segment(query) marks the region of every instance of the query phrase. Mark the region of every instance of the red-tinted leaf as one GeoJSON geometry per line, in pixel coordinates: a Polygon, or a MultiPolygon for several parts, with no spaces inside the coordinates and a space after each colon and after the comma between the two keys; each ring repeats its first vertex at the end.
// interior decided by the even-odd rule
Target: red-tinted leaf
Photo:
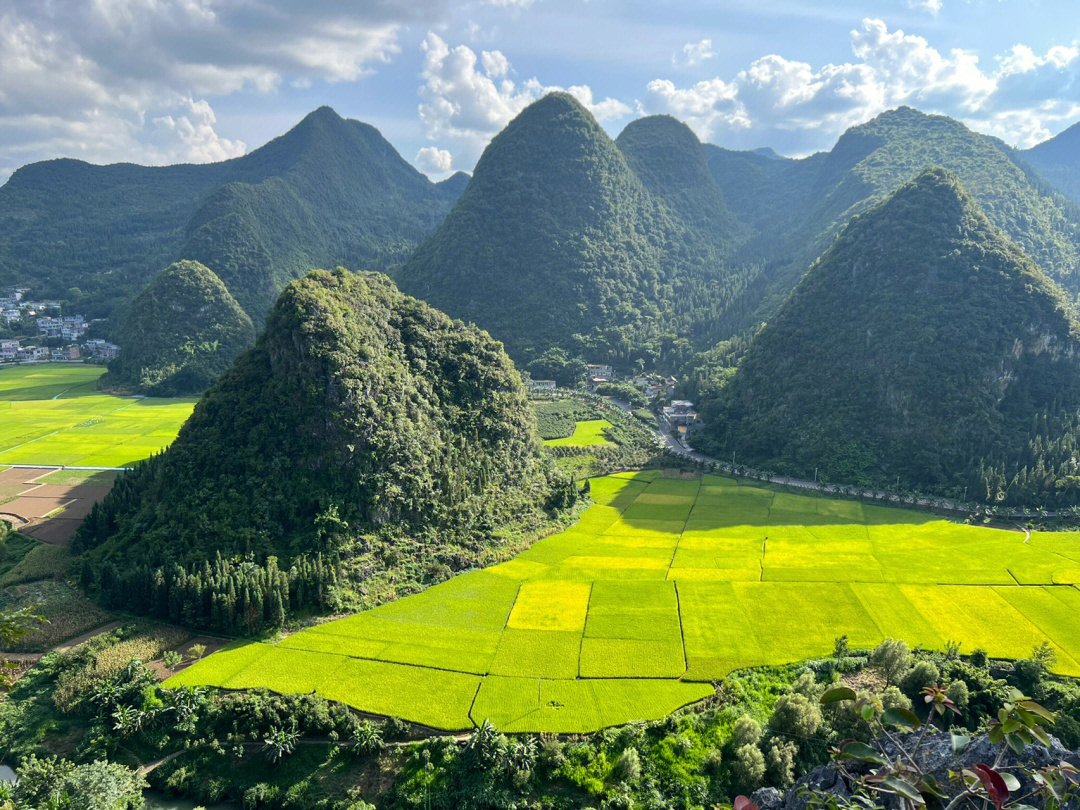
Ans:
{"type": "Polygon", "coordinates": [[[750,801],[750,799],[743,795],[738,795],[733,802],[733,810],[759,810],[757,805],[750,801]]]}
{"type": "Polygon", "coordinates": [[[988,765],[980,763],[976,764],[973,768],[987,794],[989,799],[997,810],[1001,810],[1010,797],[1010,792],[1004,780],[1000,774],[988,765]]]}

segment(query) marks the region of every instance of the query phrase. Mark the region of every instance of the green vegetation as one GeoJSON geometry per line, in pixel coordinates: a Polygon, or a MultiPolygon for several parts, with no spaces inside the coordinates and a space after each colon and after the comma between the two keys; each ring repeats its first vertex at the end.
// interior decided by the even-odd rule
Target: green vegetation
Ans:
{"type": "Polygon", "coordinates": [[[150,396],[175,396],[199,394],[227,369],[238,354],[254,342],[255,332],[251,321],[215,274],[197,262],[181,261],[171,265],[155,278],[130,304],[119,337],[121,353],[98,382],[101,389],[134,392],[150,396]]]}
{"type": "Polygon", "coordinates": [[[710,169],[734,214],[751,227],[751,235],[737,250],[730,263],[743,288],[722,314],[725,337],[756,327],[772,316],[814,259],[823,253],[852,217],[865,212],[930,166],[942,166],[955,173],[992,223],[1002,229],[1040,267],[1074,297],[1080,292],[1080,209],[1067,203],[999,140],[973,132],[956,120],[901,107],[848,130],[831,151],[795,160],[705,146],[710,169]]]}
{"type": "MultiPolygon", "coordinates": [[[[181,632],[134,623],[101,635],[68,653],[48,655],[13,687],[10,700],[0,703],[0,753],[30,779],[19,788],[29,791],[42,782],[40,760],[58,754],[67,758],[64,768],[93,766],[116,774],[161,760],[147,777],[155,787],[201,802],[315,810],[370,810],[369,800],[389,809],[500,810],[531,805],[563,810],[584,807],[647,807],[658,800],[671,810],[699,810],[766,785],[784,788],[829,760],[830,750],[856,742],[879,750],[878,756],[896,756],[896,749],[879,747],[879,724],[935,722],[953,735],[960,748],[1003,709],[1022,720],[1007,731],[1016,735],[1031,720],[1015,713],[1014,689],[1038,699],[1044,726],[1070,749],[1080,745],[1080,684],[1049,674],[1054,656],[1039,645],[1015,663],[992,661],[982,649],[962,658],[952,644],[937,652],[911,648],[888,638],[873,650],[842,636],[828,646],[828,657],[729,674],[719,692],[699,706],[658,720],[561,740],[550,735],[507,738],[485,722],[464,740],[438,736],[407,742],[415,730],[395,718],[377,722],[354,715],[343,704],[309,692],[306,673],[284,670],[270,652],[257,662],[281,686],[304,686],[306,694],[280,695],[253,690],[162,688],[144,662],[167,658],[185,642],[181,632]]],[[[592,598],[601,617],[629,610],[668,611],[677,595],[672,587],[646,596],[610,586],[592,598]]],[[[358,674],[347,686],[364,691],[367,676],[379,681],[385,673],[369,670],[365,660],[307,653],[309,667],[339,657],[338,675],[358,674]]],[[[552,715],[571,710],[562,700],[580,698],[579,680],[544,683],[552,715]]],[[[496,682],[511,689],[476,695],[508,713],[522,708],[509,676],[496,682]]],[[[589,681],[595,695],[616,699],[624,681],[589,681]]],[[[438,701],[453,696],[446,681],[425,701],[437,716],[448,716],[438,701]]],[[[233,676],[238,684],[259,676],[251,665],[233,676]]],[[[534,620],[546,594],[537,593],[529,608],[534,620]]],[[[637,681],[642,692],[673,681],[637,681]]],[[[561,588],[572,613],[581,600],[561,588]]],[[[391,688],[413,690],[412,680],[397,679],[391,688]]]]}
{"type": "Polygon", "coordinates": [[[0,369],[0,463],[113,467],[129,466],[148,458],[170,444],[194,407],[193,400],[133,399],[95,393],[94,385],[105,369],[87,365],[50,364],[37,366],[17,366],[0,369]]]}
{"type": "Polygon", "coordinates": [[[802,476],[877,487],[899,483],[906,487],[1008,504],[1074,504],[1080,501],[1080,482],[1075,467],[1080,401],[1080,330],[1063,295],[980,211],[950,172],[933,169],[903,187],[880,206],[854,220],[806,276],[779,312],[760,332],[728,384],[705,409],[711,431],[702,436],[703,444],[725,459],[734,451],[740,463],[802,476]]]}
{"type": "Polygon", "coordinates": [[[1080,605],[1080,544],[1072,534],[1014,532],[955,524],[923,513],[771,491],[716,476],[666,478],[652,471],[593,479],[589,488],[595,502],[571,529],[538,542],[510,561],[464,574],[397,602],[293,634],[278,643],[251,643],[209,656],[173,678],[170,685],[263,688],[285,693],[315,693],[369,712],[398,716],[438,728],[459,729],[489,720],[502,731],[582,732],[639,719],[652,719],[713,693],[710,684],[739,669],[829,654],[840,635],[854,647],[871,647],[892,636],[929,650],[947,651],[953,643],[1006,658],[1023,658],[1041,642],[1055,653],[1054,671],[1080,676],[1080,639],[1071,619],[1080,605]]]}
{"type": "Polygon", "coordinates": [[[19,168],[0,190],[0,287],[31,286],[35,296],[58,298],[94,318],[115,314],[164,266],[178,259],[194,259],[213,270],[254,320],[260,321],[285,283],[313,267],[347,263],[376,270],[400,263],[414,246],[437,225],[463,187],[460,176],[435,185],[403,159],[373,127],[341,118],[326,106],[312,113],[286,134],[240,158],[212,164],[145,167],[128,164],[96,166],[73,160],[44,161],[19,168]]]}
{"type": "Polygon", "coordinates": [[[0,648],[10,652],[41,652],[109,622],[110,616],[80,594],[61,582],[49,579],[39,579],[28,584],[6,587],[0,594],[0,611],[25,610],[43,620],[34,624],[19,639],[0,648]]]}
{"type": "Polygon", "coordinates": [[[1075,203],[1080,204],[1080,160],[1077,156],[1080,148],[1080,124],[1075,124],[1056,136],[1030,149],[1021,152],[1021,157],[1036,168],[1040,174],[1075,203]]]}
{"type": "Polygon", "coordinates": [[[575,430],[578,422],[596,418],[598,411],[593,403],[571,396],[565,396],[554,399],[534,403],[538,434],[543,440],[559,439],[571,436],[575,430]]]}
{"type": "Polygon", "coordinates": [[[572,446],[585,447],[597,445],[610,444],[605,434],[613,426],[605,419],[596,419],[577,422],[573,433],[567,437],[545,440],[545,446],[572,446]]]}
{"type": "Polygon", "coordinates": [[[554,347],[567,351],[570,357],[605,358],[628,368],[639,358],[649,367],[678,364],[691,351],[690,340],[703,349],[711,338],[699,323],[712,322],[718,285],[725,279],[720,253],[735,228],[704,165],[699,144],[688,128],[668,117],[634,125],[621,144],[612,141],[583,106],[566,93],[552,93],[532,104],[495,137],[482,155],[470,184],[445,221],[408,261],[397,276],[403,290],[497,335],[513,358],[526,364],[535,377],[547,376],[529,363],[554,347]]]}
{"type": "Polygon", "coordinates": [[[398,292],[388,278],[337,271],[315,271],[286,288],[258,341],[205,395],[170,450],[120,478],[103,503],[94,508],[74,539],[87,584],[130,609],[173,617],[173,600],[200,625],[213,618],[215,602],[224,599],[236,605],[216,626],[236,629],[280,624],[293,567],[320,567],[315,586],[293,595],[293,606],[339,609],[342,605],[369,606],[495,556],[508,556],[524,538],[544,528],[552,513],[572,504],[577,490],[541,456],[533,414],[520,379],[499,345],[485,334],[398,292]],[[219,554],[227,568],[214,572],[219,554]]]}
{"type": "Polygon", "coordinates": [[[40,545],[38,541],[14,531],[10,531],[6,522],[0,520],[0,582],[4,582],[4,577],[32,550],[40,545]]]}

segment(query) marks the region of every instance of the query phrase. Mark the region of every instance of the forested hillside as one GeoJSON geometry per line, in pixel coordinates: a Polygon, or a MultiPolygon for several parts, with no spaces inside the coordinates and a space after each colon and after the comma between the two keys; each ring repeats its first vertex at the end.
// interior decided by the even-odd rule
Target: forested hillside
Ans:
{"type": "Polygon", "coordinates": [[[91,316],[107,318],[133,297],[164,265],[179,259],[198,259],[218,275],[249,314],[259,322],[284,284],[312,267],[347,262],[363,268],[387,268],[400,261],[440,221],[463,186],[460,176],[435,185],[413,168],[371,126],[342,119],[329,108],[319,108],[289,132],[245,156],[217,164],[146,167],[124,164],[97,166],[73,160],[56,160],[24,166],[0,188],[0,288],[20,284],[31,288],[35,296],[59,298],[91,316]]]}
{"type": "Polygon", "coordinates": [[[740,249],[733,261],[747,277],[747,290],[725,317],[727,331],[733,333],[756,325],[773,313],[813,260],[823,252],[853,215],[864,212],[929,166],[942,166],[954,172],[994,225],[999,227],[1074,298],[1080,291],[1080,213],[1015,156],[1013,151],[996,139],[972,132],[956,120],[901,107],[847,131],[831,151],[799,160],[778,160],[756,153],[737,153],[706,146],[712,171],[734,213],[757,232],[740,249]]]}
{"type": "Polygon", "coordinates": [[[640,357],[649,365],[668,363],[710,342],[709,327],[725,299],[722,253],[738,231],[703,166],[698,142],[685,126],[669,118],[637,121],[622,140],[627,155],[569,94],[553,93],[532,104],[493,139],[481,158],[469,186],[444,222],[397,275],[403,289],[491,332],[517,360],[528,361],[554,347],[628,367],[640,357]]]}
{"type": "MultiPolygon", "coordinates": [[[[130,608],[153,611],[154,576],[173,586],[206,588],[205,611],[191,621],[211,624],[211,591],[228,587],[230,576],[209,567],[220,553],[226,564],[247,556],[258,566],[272,555],[285,565],[318,565],[317,587],[309,581],[304,594],[325,609],[331,580],[343,575],[346,593],[360,599],[358,588],[384,597],[409,583],[436,580],[454,570],[479,564],[505,527],[533,521],[545,505],[572,502],[572,484],[558,482],[541,455],[532,411],[517,373],[499,345],[485,334],[398,292],[385,276],[316,271],[289,285],[278,300],[257,343],[205,394],[170,449],[125,475],[81,527],[74,546],[100,575],[91,583],[107,594],[131,593],[130,608]]],[[[281,575],[277,566],[252,572],[252,586],[281,575]]],[[[279,623],[264,599],[254,625],[279,623]]]]}
{"type": "Polygon", "coordinates": [[[1035,167],[1043,177],[1075,203],[1080,204],[1080,122],[1065,130],[1058,135],[1032,148],[1021,152],[1021,157],[1035,167]]]}
{"type": "Polygon", "coordinates": [[[1080,477],[1074,466],[1080,420],[1080,330],[1062,292],[986,217],[952,174],[939,168],[925,173],[849,225],[755,339],[721,397],[707,408],[710,427],[704,443],[727,458],[734,451],[739,462],[801,475],[873,485],[894,484],[959,494],[1008,502],[1076,502],[1080,497],[1080,477]]]}
{"type": "Polygon", "coordinates": [[[400,156],[373,126],[340,118],[331,108],[322,106],[286,135],[271,142],[247,158],[258,170],[251,179],[238,179],[213,191],[188,223],[179,256],[197,260],[214,270],[249,314],[259,322],[286,283],[314,267],[344,264],[358,269],[384,270],[404,261],[418,242],[439,224],[462,185],[460,178],[450,178],[444,186],[434,184],[400,156]]]}
{"type": "Polygon", "coordinates": [[[128,306],[119,332],[120,356],[110,363],[109,371],[98,380],[98,388],[156,396],[181,396],[201,393],[229,367],[238,354],[254,342],[255,332],[252,322],[214,273],[198,262],[182,261],[171,265],[155,278],[128,306]]]}

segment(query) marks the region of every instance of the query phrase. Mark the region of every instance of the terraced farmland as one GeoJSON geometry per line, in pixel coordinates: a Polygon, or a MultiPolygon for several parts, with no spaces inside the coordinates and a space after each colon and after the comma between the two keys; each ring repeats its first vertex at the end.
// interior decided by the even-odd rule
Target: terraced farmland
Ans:
{"type": "Polygon", "coordinates": [[[80,364],[50,364],[0,368],[0,465],[13,464],[52,466],[126,467],[146,458],[170,444],[194,408],[195,399],[165,399],[120,397],[97,393],[94,386],[104,367],[80,364]]]}
{"type": "Polygon", "coordinates": [[[713,693],[712,683],[735,669],[829,654],[836,637],[847,634],[853,646],[871,646],[890,636],[937,650],[956,640],[967,653],[981,647],[996,657],[1025,657],[1044,640],[1056,650],[1061,674],[1080,674],[1080,533],[1023,533],[954,524],[929,514],[777,492],[709,475],[691,481],[628,473],[591,480],[593,504],[572,529],[542,540],[512,561],[471,573],[383,607],[296,633],[277,644],[249,643],[222,651],[180,673],[168,683],[318,693],[372,713],[394,715],[442,729],[462,729],[488,719],[505,731],[581,732],[634,720],[655,718],[713,693]]]}

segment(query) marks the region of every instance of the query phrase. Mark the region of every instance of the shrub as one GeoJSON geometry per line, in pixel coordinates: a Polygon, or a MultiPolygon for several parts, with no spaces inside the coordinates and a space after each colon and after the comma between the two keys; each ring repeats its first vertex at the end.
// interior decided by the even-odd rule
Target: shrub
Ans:
{"type": "Polygon", "coordinates": [[[804,738],[814,735],[822,724],[822,715],[817,702],[798,692],[782,695],[776,702],[769,723],[770,730],[783,735],[804,738]]]}
{"type": "Polygon", "coordinates": [[[902,685],[904,693],[910,697],[917,697],[924,688],[939,684],[941,676],[937,666],[930,661],[923,660],[917,662],[907,673],[903,678],[902,685]]]}
{"type": "Polygon", "coordinates": [[[734,770],[741,785],[748,790],[756,788],[764,776],[766,767],[764,757],[758,746],[751,744],[746,744],[736,750],[734,770]]]}
{"type": "Polygon", "coordinates": [[[760,740],[762,735],[762,731],[759,723],[749,715],[745,714],[738,719],[734,725],[732,733],[732,739],[733,745],[737,748],[747,745],[756,745],[760,740]]]}
{"type": "Polygon", "coordinates": [[[633,782],[639,779],[641,774],[641,767],[640,756],[636,748],[630,747],[623,751],[613,768],[613,773],[620,782],[633,782]]]}
{"type": "Polygon", "coordinates": [[[899,683],[908,670],[909,651],[907,645],[904,641],[896,639],[886,639],[874,650],[870,658],[870,663],[882,676],[888,685],[899,683]]]}
{"type": "Polygon", "coordinates": [[[770,745],[766,759],[771,781],[777,786],[783,789],[790,787],[795,781],[796,758],[798,754],[798,747],[794,742],[774,739],[770,745]]]}
{"type": "Polygon", "coordinates": [[[887,710],[893,708],[912,709],[912,702],[897,686],[889,686],[881,693],[881,699],[882,709],[887,710]]]}

